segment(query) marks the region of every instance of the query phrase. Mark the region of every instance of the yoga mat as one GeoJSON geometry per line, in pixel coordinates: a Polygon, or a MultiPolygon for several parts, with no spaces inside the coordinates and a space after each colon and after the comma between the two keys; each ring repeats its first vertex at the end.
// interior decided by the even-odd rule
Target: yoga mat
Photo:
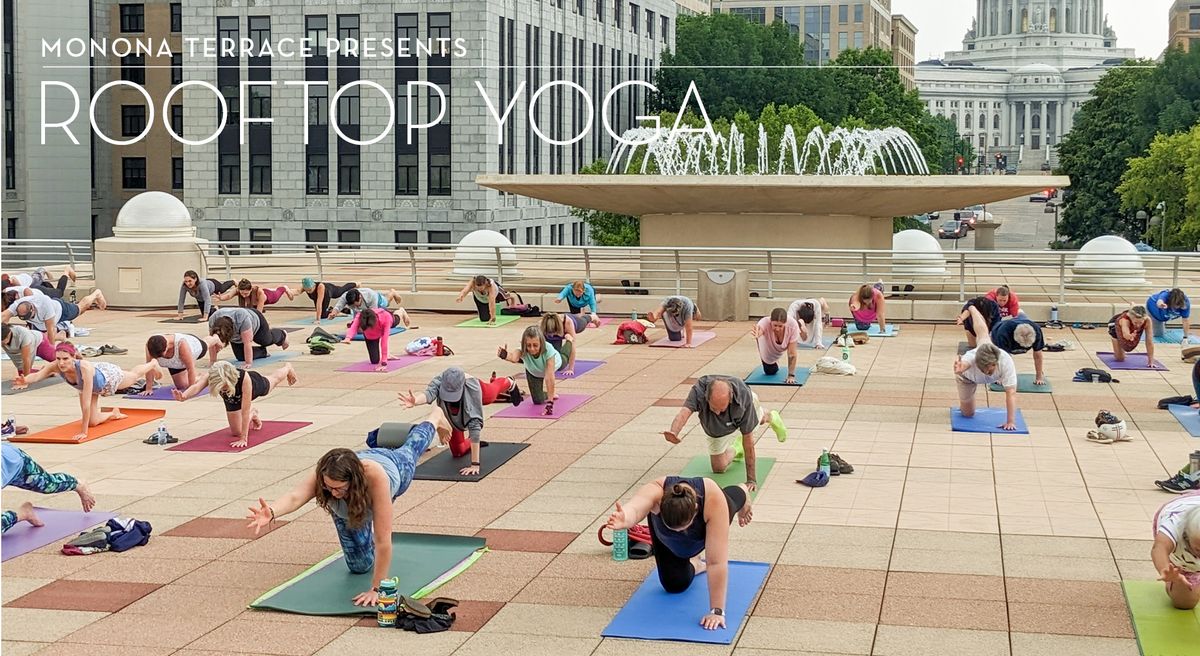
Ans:
{"type": "Polygon", "coordinates": [[[825,350],[831,347],[835,340],[831,339],[823,339],[821,344],[819,346],[815,345],[810,345],[798,342],[796,346],[800,349],[817,350],[825,350]]]}
{"type": "Polygon", "coordinates": [[[30,384],[29,386],[22,390],[17,390],[13,389],[11,380],[5,380],[0,386],[0,393],[7,395],[19,394],[46,387],[62,380],[57,374],[53,376],[30,384]]]}
{"type": "Polygon", "coordinates": [[[950,412],[952,430],[958,432],[983,433],[1018,434],[1028,434],[1028,429],[1020,409],[1016,410],[1015,422],[1017,430],[1013,431],[1006,431],[1000,428],[1007,418],[1007,412],[1005,408],[976,408],[974,416],[970,418],[963,417],[959,408],[951,407],[950,412]]]}
{"type": "MultiPolygon", "coordinates": [[[[415,356],[405,355],[391,358],[387,362],[387,367],[386,372],[389,373],[408,366],[429,360],[430,358],[426,356],[415,356]]],[[[338,372],[363,372],[376,373],[376,365],[368,361],[364,361],[337,369],[338,372]]]]}
{"type": "MultiPolygon", "coordinates": [[[[407,329],[403,326],[394,326],[390,329],[389,336],[390,336],[402,333],[407,329]]],[[[353,337],[351,341],[365,341],[365,338],[361,332],[359,332],[353,337]]],[[[344,340],[345,333],[343,333],[342,336],[344,340]]]]}
{"type": "Polygon", "coordinates": [[[186,317],[183,319],[178,319],[172,318],[159,320],[158,323],[163,324],[198,324],[205,320],[200,316],[196,316],[194,317],[186,317]]]}
{"type": "MultiPolygon", "coordinates": [[[[264,365],[273,364],[285,361],[297,355],[298,351],[278,351],[271,354],[264,358],[255,358],[252,363],[252,368],[264,365]]],[[[244,363],[236,358],[227,358],[227,361],[231,363],[236,367],[240,367],[244,363]]]]}
{"type": "MultiPolygon", "coordinates": [[[[711,331],[703,331],[697,330],[693,332],[693,347],[697,347],[716,337],[716,333],[711,331]]],[[[682,348],[684,344],[684,340],[676,341],[671,341],[668,337],[664,337],[648,345],[654,347],[682,348]]]]}
{"type": "Polygon", "coordinates": [[[287,323],[292,325],[304,327],[321,326],[327,326],[340,324],[345,327],[352,320],[347,316],[341,316],[330,319],[326,318],[321,319],[318,325],[311,317],[307,318],[300,318],[288,321],[287,323]]]}
{"type": "MultiPolygon", "coordinates": [[[[746,482],[746,472],[744,460],[739,459],[732,462],[723,473],[713,473],[709,455],[696,455],[687,465],[679,475],[686,477],[702,477],[711,478],[723,487],[742,484],[746,482]]],[[[756,473],[757,483],[757,490],[751,495],[756,497],[757,491],[761,489],[776,462],[776,458],[764,457],[758,457],[756,461],[757,469],[756,473]]]]}
{"type": "Polygon", "coordinates": [[[73,538],[79,533],[116,517],[116,513],[95,510],[89,513],[48,509],[35,506],[35,512],[45,526],[35,527],[27,522],[18,522],[0,537],[1,560],[5,561],[69,537],[73,538]]]}
{"type": "MultiPolygon", "coordinates": [[[[1052,385],[1049,379],[1047,378],[1044,385],[1039,386],[1034,384],[1036,378],[1036,374],[1018,374],[1018,380],[1017,389],[1018,393],[1052,393],[1052,385]]],[[[1004,392],[1003,386],[997,382],[989,385],[988,390],[995,392],[1004,392]]]]}
{"type": "Polygon", "coordinates": [[[795,378],[796,382],[793,384],[785,383],[787,375],[787,366],[780,366],[778,372],[774,375],[768,375],[764,373],[762,365],[760,365],[745,377],[745,382],[749,385],[780,386],[803,386],[808,379],[811,373],[811,369],[806,367],[797,367],[795,374],[795,378]]]}
{"type": "Polygon", "coordinates": [[[1168,405],[1167,409],[1179,422],[1183,428],[1185,428],[1192,437],[1200,437],[1200,410],[1194,409],[1187,405],[1168,405]]]}
{"type": "Polygon", "coordinates": [[[250,430],[247,447],[236,448],[229,446],[234,437],[228,427],[187,441],[183,441],[166,449],[173,451],[224,453],[241,452],[309,425],[312,422],[280,421],[264,421],[262,427],[258,430],[250,430]]]}
{"type": "Polygon", "coordinates": [[[710,606],[706,574],[699,575],[685,592],[670,595],[663,589],[656,571],[652,570],[627,603],[601,633],[605,637],[675,641],[717,644],[731,644],[769,572],[770,564],[729,560],[727,594],[725,608],[726,628],[709,631],[699,625],[701,614],[710,606]]]}
{"type": "Polygon", "coordinates": [[[497,318],[496,324],[493,326],[481,321],[477,317],[457,324],[457,327],[470,328],[486,328],[502,326],[520,319],[521,317],[517,315],[510,315],[501,314],[497,318]]]}
{"type": "MultiPolygon", "coordinates": [[[[151,395],[145,396],[138,394],[126,394],[122,398],[133,400],[173,401],[174,397],[172,393],[173,386],[169,385],[163,385],[161,386],[156,386],[151,395]]],[[[209,388],[205,387],[192,398],[197,398],[209,394],[209,388]]]]}
{"type": "Polygon", "coordinates": [[[850,334],[866,332],[871,337],[893,337],[899,332],[899,328],[893,324],[886,324],[886,332],[881,333],[877,324],[872,324],[869,329],[865,331],[857,329],[857,326],[850,326],[848,330],[850,334]]]}
{"type": "Polygon", "coordinates": [[[470,465],[470,452],[458,458],[454,458],[448,448],[416,467],[415,480],[474,482],[484,478],[530,445],[526,443],[511,443],[489,442],[488,446],[480,448],[480,474],[475,476],[464,476],[459,473],[460,469],[470,465]]]}
{"type": "MultiPolygon", "coordinates": [[[[392,534],[392,558],[388,574],[399,578],[398,594],[417,599],[429,595],[439,585],[465,570],[487,550],[485,538],[396,532],[392,534]]],[[[373,573],[353,574],[349,571],[339,550],[291,580],[269,591],[249,605],[254,608],[263,608],[308,615],[375,615],[375,607],[359,607],[352,604],[353,596],[370,589],[373,573]]]]}
{"type": "MultiPolygon", "coordinates": [[[[596,360],[584,360],[580,359],[575,361],[574,374],[571,378],[577,378],[591,371],[604,364],[604,361],[596,360]]],[[[556,379],[560,380],[567,379],[560,373],[556,373],[556,379]]],[[[521,379],[527,378],[524,371],[515,377],[521,379]]]]}
{"type": "Polygon", "coordinates": [[[1165,330],[1163,336],[1154,336],[1154,343],[1159,344],[1180,344],[1183,339],[1183,333],[1182,329],[1168,329],[1170,330],[1165,330]]]}
{"type": "MultiPolygon", "coordinates": [[[[150,422],[165,416],[166,411],[161,409],[134,408],[120,407],[121,412],[128,416],[119,420],[111,420],[97,426],[93,426],[88,429],[88,437],[84,440],[77,440],[73,437],[81,430],[80,421],[74,421],[35,433],[9,438],[10,443],[42,443],[75,444],[90,441],[150,422]]],[[[112,407],[103,407],[101,411],[111,411],[112,407]]]]}
{"type": "Polygon", "coordinates": [[[548,416],[543,414],[545,405],[534,405],[531,398],[527,396],[519,406],[510,406],[492,416],[494,417],[513,418],[522,418],[552,420],[560,418],[568,414],[579,406],[592,399],[592,395],[580,394],[560,394],[558,399],[554,403],[554,413],[548,416]]]}
{"type": "MultiPolygon", "coordinates": [[[[1144,353],[1126,353],[1124,362],[1118,362],[1114,360],[1112,352],[1097,352],[1097,356],[1110,370],[1152,370],[1147,365],[1147,355],[1144,353]]],[[[1160,361],[1154,360],[1155,366],[1153,370],[1162,371],[1168,370],[1160,361]]]]}
{"type": "Polygon", "coordinates": [[[1142,656],[1184,656],[1197,653],[1200,643],[1200,609],[1182,610],[1174,608],[1166,594],[1164,584],[1157,581],[1124,581],[1122,585],[1134,626],[1142,656]]]}

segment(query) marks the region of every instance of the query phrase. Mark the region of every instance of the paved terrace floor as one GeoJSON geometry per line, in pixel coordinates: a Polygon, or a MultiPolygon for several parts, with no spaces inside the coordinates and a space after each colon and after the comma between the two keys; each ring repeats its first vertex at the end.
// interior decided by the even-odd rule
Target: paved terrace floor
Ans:
{"type": "MultiPolygon", "coordinates": [[[[1055,394],[1019,396],[1031,432],[1028,436],[952,433],[947,410],[956,400],[950,368],[962,331],[952,326],[905,325],[897,338],[875,340],[853,350],[854,378],[815,374],[802,389],[756,388],[766,406],[781,409],[792,433],[784,445],[769,434],[758,442],[759,453],[779,460],[759,493],[751,526],[732,529],[731,558],[770,562],[771,574],[732,647],[600,639],[600,632],[651,569],[652,561],[614,563],[594,536],[616,500],[653,477],[677,472],[705,447],[694,419],[682,444],[672,447],[660,435],[689,389],[689,378],[708,373],[743,375],[758,362],[748,323],[701,324],[719,335],[694,351],[613,346],[611,326],[580,335],[580,354],[607,364],[560,389],[595,397],[570,415],[552,422],[508,419],[488,420],[487,439],[530,442],[530,447],[479,484],[417,481],[394,505],[395,530],[487,536],[493,551],[437,593],[465,600],[453,631],[425,636],[376,628],[371,618],[308,617],[247,609],[247,603],[338,549],[330,519],[312,505],[290,516],[287,524],[255,540],[242,526],[249,502],[286,491],[331,446],[357,447],[380,421],[417,419],[424,411],[402,409],[396,391],[421,388],[438,370],[453,363],[478,376],[517,371],[494,357],[496,345],[515,344],[526,320],[491,330],[453,328],[463,315],[416,314],[417,335],[443,335],[457,355],[384,374],[334,372],[335,367],[365,358],[361,344],[292,359],[301,381],[257,403],[265,419],[311,420],[312,426],[237,455],[171,452],[141,443],[153,424],[76,446],[29,445],[29,453],[48,468],[75,472],[92,483],[101,508],[151,521],[155,535],[147,546],[123,553],[68,558],[51,546],[3,563],[3,654],[242,654],[489,654],[675,654],[769,656],[803,653],[1105,656],[1138,654],[1119,581],[1156,578],[1148,559],[1153,511],[1169,498],[1151,483],[1176,470],[1196,444],[1154,401],[1191,390],[1175,346],[1158,347],[1171,372],[1122,372],[1120,386],[1070,383],[1074,370],[1098,364],[1092,352],[1108,343],[1103,330],[1051,331],[1050,339],[1073,338],[1080,348],[1046,357],[1055,394]],[[810,471],[822,447],[831,447],[857,468],[815,491],[794,482],[810,471]],[[1106,446],[1087,443],[1084,437],[1101,407],[1128,419],[1135,441],[1106,446]]],[[[94,331],[81,344],[119,343],[131,352],[111,360],[132,366],[148,334],[175,328],[145,314],[97,311],[84,317],[94,331]]],[[[77,396],[58,384],[4,399],[4,410],[35,431],[78,418],[77,396]]],[[[169,431],[184,441],[226,425],[219,402],[202,398],[166,406],[169,431]]],[[[6,509],[28,499],[50,507],[78,509],[75,494],[46,497],[8,488],[3,494],[6,509]]],[[[311,314],[270,312],[276,325],[311,314]]],[[[802,351],[802,365],[811,364],[820,354],[802,351]]]]}

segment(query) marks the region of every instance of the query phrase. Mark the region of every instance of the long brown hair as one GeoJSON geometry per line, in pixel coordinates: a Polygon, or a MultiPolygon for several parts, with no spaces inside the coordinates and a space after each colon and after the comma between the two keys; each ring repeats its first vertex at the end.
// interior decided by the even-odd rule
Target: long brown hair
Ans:
{"type": "MultiPolygon", "coordinates": [[[[333,514],[331,507],[337,500],[325,486],[324,481],[326,477],[334,481],[348,483],[344,500],[347,507],[347,523],[352,528],[359,528],[364,524],[370,511],[369,502],[370,497],[363,465],[356,453],[346,448],[335,448],[323,455],[316,465],[317,487],[315,498],[318,506],[333,514]]],[[[391,510],[381,509],[382,512],[391,510]]]]}
{"type": "Polygon", "coordinates": [[[235,331],[234,323],[230,317],[226,316],[221,316],[213,322],[210,334],[217,336],[220,341],[223,345],[227,345],[231,344],[235,331]]]}
{"type": "Polygon", "coordinates": [[[681,530],[692,522],[699,509],[699,504],[697,492],[691,485],[681,482],[677,482],[669,489],[665,489],[663,498],[660,504],[660,517],[667,527],[676,530],[681,530]]]}
{"type": "Polygon", "coordinates": [[[565,335],[565,326],[561,316],[556,312],[547,312],[542,317],[540,323],[540,327],[544,335],[565,335]]]}

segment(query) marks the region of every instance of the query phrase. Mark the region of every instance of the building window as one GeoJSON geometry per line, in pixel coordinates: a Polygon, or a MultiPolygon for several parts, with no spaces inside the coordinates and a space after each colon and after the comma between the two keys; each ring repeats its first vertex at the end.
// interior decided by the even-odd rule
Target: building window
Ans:
{"type": "MultiPolygon", "coordinates": [[[[227,244],[239,242],[241,238],[240,228],[218,228],[218,242],[227,244]]],[[[228,249],[229,254],[234,255],[240,255],[240,249],[234,247],[228,249]]]]}
{"type": "Polygon", "coordinates": [[[857,31],[854,34],[854,48],[859,50],[863,49],[864,39],[863,32],[857,31]]]}
{"type": "Polygon", "coordinates": [[[179,104],[171,105],[170,118],[172,129],[177,135],[182,135],[184,130],[183,125],[183,116],[184,110],[183,105],[179,104]]]}
{"type": "Polygon", "coordinates": [[[429,195],[434,196],[449,196],[451,193],[451,175],[450,171],[451,161],[451,156],[448,154],[431,154],[429,157],[429,195]]]}
{"type": "Polygon", "coordinates": [[[854,4],[854,23],[860,23],[864,22],[864,4],[854,4]]]}
{"type": "Polygon", "coordinates": [[[16,217],[11,217],[7,219],[6,226],[6,235],[8,239],[16,239],[19,219],[16,217]]]}
{"type": "Polygon", "coordinates": [[[608,0],[595,0],[596,12],[596,17],[602,24],[605,19],[605,4],[608,0]]]}
{"type": "Polygon", "coordinates": [[[172,2],[170,5],[170,31],[173,33],[178,33],[182,32],[182,2],[172,2]]]}
{"type": "Polygon", "coordinates": [[[179,190],[184,189],[184,159],[181,157],[172,157],[172,189],[179,190]]]}
{"type": "Polygon", "coordinates": [[[130,54],[121,58],[121,70],[122,80],[129,81],[141,85],[145,85],[145,59],[144,55],[138,55],[130,54]]]}
{"type": "Polygon", "coordinates": [[[249,110],[250,118],[260,119],[271,118],[271,97],[270,88],[262,85],[257,85],[249,84],[250,103],[249,110]]]}
{"type": "Polygon", "coordinates": [[[268,154],[252,154],[250,157],[250,194],[271,194],[271,156],[268,154]]]}
{"type": "Polygon", "coordinates": [[[646,28],[645,26],[646,34],[646,38],[652,42],[655,38],[655,30],[656,24],[655,17],[655,13],[647,8],[645,14],[646,28]]]}
{"type": "Polygon", "coordinates": [[[614,0],[614,24],[618,29],[622,29],[624,25],[624,8],[623,4],[624,0],[614,0]]]}
{"type": "Polygon", "coordinates": [[[839,52],[844,51],[848,49],[848,33],[844,32],[838,32],[838,46],[839,52]]]}
{"type": "Polygon", "coordinates": [[[306,193],[310,195],[323,195],[328,194],[329,189],[328,182],[329,165],[328,164],[328,155],[324,153],[310,154],[307,156],[306,193]]]}
{"type": "Polygon", "coordinates": [[[396,184],[396,194],[403,196],[417,195],[419,182],[418,177],[418,167],[419,155],[415,153],[405,153],[397,155],[396,184]]]}
{"type": "Polygon", "coordinates": [[[308,250],[313,250],[311,246],[314,244],[326,244],[328,241],[328,230],[324,229],[305,229],[305,240],[309,245],[308,250]]]}
{"type": "Polygon", "coordinates": [[[127,189],[146,189],[146,158],[142,157],[127,157],[122,159],[122,167],[123,171],[122,184],[122,188],[127,189]]]}
{"type": "Polygon", "coordinates": [[[182,53],[174,53],[171,57],[171,84],[176,85],[182,83],[183,80],[182,53]]]}
{"type": "MultiPolygon", "coordinates": [[[[272,230],[268,228],[249,228],[249,242],[268,243],[272,240],[272,230]]],[[[271,250],[270,246],[251,246],[250,251],[251,254],[269,254],[271,250]]]]}
{"type": "Polygon", "coordinates": [[[848,22],[849,5],[841,4],[838,8],[838,21],[840,24],[844,24],[848,22]]]}
{"type": "Polygon", "coordinates": [[[1200,13],[1194,13],[1189,15],[1189,31],[1196,31],[1200,30],[1200,13]]]}
{"type": "Polygon", "coordinates": [[[146,107],[143,105],[121,105],[121,132],[123,137],[135,137],[140,135],[145,128],[146,124],[146,107]]]}
{"type": "Polygon", "coordinates": [[[399,245],[412,244],[416,244],[418,239],[416,230],[394,230],[394,242],[399,245]]]}
{"type": "Polygon", "coordinates": [[[766,7],[735,7],[728,10],[731,15],[739,16],[752,23],[759,24],[766,24],[766,7]]]}
{"type": "Polygon", "coordinates": [[[143,32],[145,27],[144,20],[144,4],[119,4],[120,26],[120,31],[127,33],[138,33],[143,32]]]}
{"type": "Polygon", "coordinates": [[[343,153],[339,155],[338,170],[338,193],[342,195],[356,195],[360,193],[360,158],[358,153],[343,153]]]}
{"type": "Polygon", "coordinates": [[[427,231],[427,243],[432,244],[451,244],[451,231],[427,231]]]}
{"type": "Polygon", "coordinates": [[[219,158],[219,193],[224,194],[236,194],[240,193],[240,156],[237,154],[221,154],[219,158]]]}
{"type": "Polygon", "coordinates": [[[527,226],[525,230],[525,245],[533,245],[533,226],[527,226]]]}
{"type": "Polygon", "coordinates": [[[669,17],[664,15],[665,16],[660,16],[660,37],[663,43],[670,43],[669,34],[669,26],[670,24],[669,17]]]}
{"type": "Polygon", "coordinates": [[[357,244],[361,242],[361,230],[353,229],[340,230],[337,231],[338,242],[339,244],[338,249],[346,249],[355,250],[361,247],[348,244],[357,244]]]}
{"type": "Polygon", "coordinates": [[[637,4],[630,3],[630,29],[635,35],[640,33],[640,8],[637,4]]]}

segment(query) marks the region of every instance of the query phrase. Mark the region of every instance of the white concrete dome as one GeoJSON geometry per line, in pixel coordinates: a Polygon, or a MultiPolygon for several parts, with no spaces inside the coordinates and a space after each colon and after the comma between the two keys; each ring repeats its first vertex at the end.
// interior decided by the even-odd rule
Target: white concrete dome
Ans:
{"type": "Polygon", "coordinates": [[[1060,71],[1056,68],[1046,64],[1036,63],[1024,66],[1016,70],[1012,76],[1012,80],[1015,84],[1056,83],[1062,83],[1063,79],[1060,71]]]}
{"type": "Polygon", "coordinates": [[[169,229],[190,228],[192,224],[190,213],[182,201],[170,194],[158,191],[148,191],[136,195],[124,204],[117,215],[116,227],[138,229],[169,229]]]}
{"type": "Polygon", "coordinates": [[[939,276],[946,275],[946,261],[939,241],[931,234],[922,230],[912,229],[893,234],[893,243],[892,268],[893,274],[912,276],[916,275],[929,276],[939,276]]]}
{"type": "Polygon", "coordinates": [[[500,273],[499,268],[503,268],[503,276],[521,276],[516,266],[518,262],[516,251],[510,241],[501,233],[491,230],[476,230],[463,237],[455,248],[454,267],[453,272],[457,275],[483,275],[494,276],[500,273]],[[497,249],[499,249],[500,257],[499,267],[497,260],[497,249]]]}
{"type": "Polygon", "coordinates": [[[1148,285],[1141,255],[1132,243],[1118,236],[1108,235],[1089,240],[1079,251],[1072,266],[1072,277],[1065,286],[1072,289],[1135,289],[1148,285]]]}

